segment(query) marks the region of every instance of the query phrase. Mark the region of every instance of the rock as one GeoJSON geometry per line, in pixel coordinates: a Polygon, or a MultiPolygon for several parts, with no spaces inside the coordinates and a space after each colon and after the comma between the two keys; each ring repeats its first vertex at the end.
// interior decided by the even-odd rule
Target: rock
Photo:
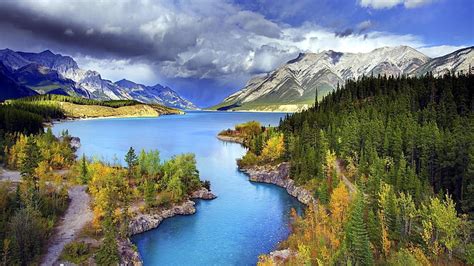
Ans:
{"type": "MultiPolygon", "coordinates": [[[[187,198],[185,201],[178,205],[174,205],[169,208],[154,210],[152,213],[138,214],[132,218],[129,224],[129,230],[130,236],[148,231],[158,227],[164,219],[179,215],[190,215],[196,213],[195,202],[187,198]]],[[[138,252],[130,240],[128,238],[120,241],[119,246],[121,261],[120,265],[124,265],[128,266],[135,265],[143,265],[138,252]]],[[[193,192],[190,198],[193,199],[199,199],[210,200],[216,198],[214,194],[205,188],[204,187],[193,192]]]]}
{"type": "Polygon", "coordinates": [[[78,137],[71,137],[70,144],[70,145],[73,149],[77,150],[79,149],[81,145],[80,138],[78,137]]]}
{"type": "Polygon", "coordinates": [[[187,200],[179,205],[172,206],[172,207],[167,209],[163,209],[153,213],[147,214],[140,214],[134,217],[131,221],[129,225],[129,231],[131,235],[142,233],[158,227],[159,225],[164,219],[172,217],[176,215],[189,215],[195,213],[194,202],[190,200],[187,200]]]}
{"type": "Polygon", "coordinates": [[[298,186],[296,186],[294,180],[289,178],[289,163],[285,162],[278,165],[274,167],[262,166],[257,166],[247,167],[239,170],[249,175],[250,181],[268,183],[277,185],[286,189],[289,194],[296,198],[301,202],[306,205],[313,204],[317,204],[317,202],[310,191],[298,186]]]}
{"type": "Polygon", "coordinates": [[[219,135],[221,134],[217,135],[217,138],[222,141],[227,142],[232,142],[236,143],[243,144],[244,142],[243,138],[235,136],[233,136],[219,135]]]}
{"type": "Polygon", "coordinates": [[[203,187],[200,189],[195,191],[191,194],[191,198],[194,199],[198,199],[211,200],[216,198],[217,196],[215,195],[207,189],[203,187]]]}
{"type": "Polygon", "coordinates": [[[283,264],[283,262],[286,262],[290,256],[294,255],[294,251],[293,253],[290,249],[284,249],[282,250],[275,250],[277,251],[270,252],[269,256],[273,262],[277,265],[283,264]]]}
{"type": "Polygon", "coordinates": [[[128,238],[124,239],[120,239],[118,242],[118,248],[121,260],[120,263],[121,266],[139,266],[143,265],[143,263],[138,252],[136,248],[128,238]]]}

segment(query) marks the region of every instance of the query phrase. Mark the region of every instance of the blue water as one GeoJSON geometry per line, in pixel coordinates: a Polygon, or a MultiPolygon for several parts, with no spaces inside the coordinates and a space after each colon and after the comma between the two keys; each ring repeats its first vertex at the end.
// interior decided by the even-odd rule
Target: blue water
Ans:
{"type": "Polygon", "coordinates": [[[275,125],[284,114],[270,113],[193,112],[183,115],[165,116],[154,118],[109,119],[64,122],[55,125],[53,130],[56,134],[67,128],[71,135],[80,137],[82,146],[78,152],[110,161],[116,160],[121,161],[130,146],[136,149],[159,149],[164,160],[177,153],[191,152],[195,153],[201,178],[211,180],[211,190],[219,197],[211,201],[197,200],[197,213],[189,216],[179,216],[167,219],[156,229],[135,236],[131,239],[137,246],[145,265],[251,265],[256,263],[260,254],[269,252],[275,249],[280,241],[286,239],[289,233],[289,214],[292,207],[301,212],[302,205],[280,188],[273,185],[248,182],[248,177],[238,171],[235,160],[243,155],[246,150],[239,145],[220,141],[215,136],[222,129],[232,128],[235,124],[255,119],[266,125],[275,125]]]}

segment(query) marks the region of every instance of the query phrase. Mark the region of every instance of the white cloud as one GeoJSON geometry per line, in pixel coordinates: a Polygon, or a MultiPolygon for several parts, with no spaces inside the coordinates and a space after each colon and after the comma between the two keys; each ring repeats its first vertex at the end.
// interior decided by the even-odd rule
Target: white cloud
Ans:
{"type": "Polygon", "coordinates": [[[403,4],[405,8],[415,8],[428,4],[436,0],[359,0],[359,4],[364,7],[369,7],[375,9],[379,9],[392,8],[398,5],[403,4]]]}
{"type": "MultiPolygon", "coordinates": [[[[156,82],[159,76],[166,78],[205,78],[225,80],[241,77],[247,78],[251,74],[269,71],[294,57],[300,52],[319,52],[325,50],[333,50],[343,52],[367,52],[382,46],[409,45],[415,48],[427,46],[419,36],[369,31],[372,24],[371,20],[363,21],[356,26],[355,30],[366,34],[349,34],[341,38],[335,36],[334,31],[309,22],[296,27],[270,20],[258,13],[248,11],[230,3],[216,0],[194,1],[189,0],[175,1],[136,1],[132,0],[87,2],[75,1],[43,0],[44,1],[18,1],[14,4],[43,17],[53,18],[59,22],[65,21],[70,25],[79,25],[74,30],[75,38],[82,34],[86,40],[77,47],[71,47],[70,43],[56,45],[78,59],[81,67],[99,71],[105,77],[113,80],[124,77],[144,83],[156,82]],[[109,37],[116,37],[124,44],[117,48],[112,42],[118,41],[109,37]],[[118,49],[108,54],[110,46],[118,49]]],[[[427,0],[360,0],[361,5],[374,8],[387,8],[399,4],[412,7],[427,3],[427,0]]],[[[48,40],[45,46],[56,40],[48,40]]]]}
{"type": "Polygon", "coordinates": [[[426,47],[428,46],[418,48],[419,51],[430,57],[437,57],[445,55],[455,51],[469,46],[467,45],[461,46],[441,45],[439,46],[434,46],[426,47]]]}
{"type": "Polygon", "coordinates": [[[125,59],[100,59],[88,56],[78,56],[74,58],[78,63],[79,67],[85,69],[89,69],[99,71],[99,72],[103,78],[111,80],[115,82],[121,79],[126,78],[130,80],[139,82],[143,83],[147,85],[152,85],[157,84],[160,78],[157,75],[153,69],[149,64],[137,62],[131,62],[131,60],[125,59]]]}

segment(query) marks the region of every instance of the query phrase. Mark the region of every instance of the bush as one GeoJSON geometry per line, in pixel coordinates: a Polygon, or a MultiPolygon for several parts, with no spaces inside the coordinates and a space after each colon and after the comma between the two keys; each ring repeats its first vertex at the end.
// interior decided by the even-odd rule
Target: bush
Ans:
{"type": "Polygon", "coordinates": [[[10,221],[10,231],[9,231],[14,260],[16,260],[14,264],[29,265],[35,260],[40,253],[45,242],[48,231],[48,222],[42,217],[38,211],[28,208],[24,208],[17,211],[10,221]]]}
{"type": "Polygon", "coordinates": [[[157,207],[158,206],[168,207],[173,201],[173,198],[170,192],[165,191],[160,193],[159,192],[158,197],[156,203],[157,207]]]}
{"type": "Polygon", "coordinates": [[[248,166],[250,166],[258,164],[259,160],[257,156],[252,152],[248,151],[242,158],[243,159],[238,160],[237,163],[240,168],[248,166]]]}
{"type": "Polygon", "coordinates": [[[90,245],[84,242],[77,242],[73,241],[75,242],[68,243],[64,248],[60,257],[61,260],[72,262],[76,264],[80,264],[84,262],[90,257],[91,253],[91,250],[90,245]]]}
{"type": "Polygon", "coordinates": [[[467,245],[465,252],[466,262],[470,265],[474,265],[474,243],[471,243],[467,245]]]}

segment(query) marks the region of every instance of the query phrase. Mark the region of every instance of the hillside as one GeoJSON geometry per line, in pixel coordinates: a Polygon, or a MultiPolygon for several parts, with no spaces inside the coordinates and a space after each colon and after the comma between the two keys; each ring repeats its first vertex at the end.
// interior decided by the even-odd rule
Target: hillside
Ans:
{"type": "Polygon", "coordinates": [[[152,86],[148,86],[124,79],[121,80],[114,83],[121,87],[129,90],[129,94],[131,95],[133,99],[146,103],[156,103],[179,109],[186,110],[194,110],[198,108],[195,105],[189,101],[183,98],[178,94],[174,91],[168,87],[164,87],[159,84],[152,86]]]}
{"type": "Polygon", "coordinates": [[[11,73],[7,67],[0,62],[0,101],[13,98],[17,98],[35,95],[38,93],[30,89],[15,82],[15,80],[11,79],[11,73]]]}
{"type": "MultiPolygon", "coordinates": [[[[63,118],[90,118],[113,117],[156,117],[161,115],[176,114],[184,114],[180,110],[157,104],[145,104],[135,101],[127,100],[101,101],[85,99],[75,97],[55,95],[41,95],[14,100],[10,100],[6,102],[7,105],[11,105],[24,110],[30,111],[42,106],[53,107],[62,111],[62,114],[57,114],[46,116],[52,119],[63,118]]],[[[44,116],[44,114],[39,114],[44,116]]]]}
{"type": "Polygon", "coordinates": [[[423,75],[431,71],[436,75],[443,74],[447,71],[453,71],[458,72],[463,71],[467,72],[470,64],[474,65],[474,47],[463,49],[442,57],[431,59],[420,52],[408,46],[399,46],[397,47],[385,47],[376,49],[368,53],[343,53],[332,51],[326,51],[319,53],[312,53],[300,54],[297,58],[286,63],[268,74],[257,76],[248,81],[244,88],[226,98],[222,103],[211,108],[218,110],[252,110],[275,111],[281,110],[290,111],[304,110],[313,104],[316,93],[320,99],[337,88],[338,84],[342,86],[348,79],[357,79],[364,76],[370,76],[385,75],[389,76],[410,75],[423,75]]]}
{"type": "Polygon", "coordinates": [[[141,102],[155,104],[160,104],[175,108],[184,109],[198,109],[192,103],[184,99],[171,89],[167,87],[157,84],[153,86],[147,86],[128,81],[128,83],[120,81],[115,83],[109,80],[103,79],[99,72],[90,70],[85,70],[80,68],[73,58],[59,54],[55,54],[48,50],[38,53],[15,52],[9,49],[0,50],[0,61],[11,70],[11,74],[10,78],[15,81],[18,85],[23,85],[41,94],[50,93],[55,94],[75,96],[100,100],[137,100],[141,102]]]}
{"type": "Polygon", "coordinates": [[[474,75],[456,75],[390,78],[382,77],[364,77],[356,81],[349,81],[340,89],[330,94],[310,109],[286,116],[277,128],[266,128],[254,123],[242,124],[220,134],[241,137],[249,152],[238,162],[240,168],[249,173],[257,173],[273,181],[280,175],[293,181],[296,185],[309,191],[317,200],[317,204],[309,205],[304,218],[294,215],[293,231],[289,238],[279,246],[289,255],[280,261],[272,255],[260,257],[260,265],[301,265],[303,260],[308,265],[316,265],[321,261],[336,265],[456,265],[470,264],[473,260],[474,245],[472,235],[474,211],[474,118],[473,113],[474,75]],[[290,166],[289,171],[278,170],[283,163],[290,166]]]}

